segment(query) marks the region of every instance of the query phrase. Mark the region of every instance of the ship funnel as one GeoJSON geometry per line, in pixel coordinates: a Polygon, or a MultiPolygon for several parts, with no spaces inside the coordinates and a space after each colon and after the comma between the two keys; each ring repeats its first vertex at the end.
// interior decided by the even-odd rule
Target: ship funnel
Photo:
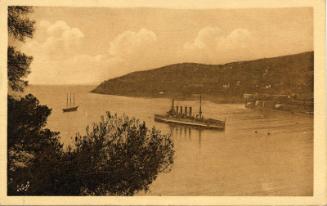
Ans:
{"type": "Polygon", "coordinates": [[[174,99],[172,99],[171,110],[173,113],[174,111],[174,99]]]}
{"type": "Polygon", "coordinates": [[[182,116],[183,112],[183,108],[184,107],[180,106],[180,113],[182,116]]]}
{"type": "Polygon", "coordinates": [[[184,115],[187,116],[188,116],[187,107],[188,106],[185,106],[184,111],[184,115]]]}
{"type": "Polygon", "coordinates": [[[189,116],[192,117],[192,107],[189,107],[189,116]]]}

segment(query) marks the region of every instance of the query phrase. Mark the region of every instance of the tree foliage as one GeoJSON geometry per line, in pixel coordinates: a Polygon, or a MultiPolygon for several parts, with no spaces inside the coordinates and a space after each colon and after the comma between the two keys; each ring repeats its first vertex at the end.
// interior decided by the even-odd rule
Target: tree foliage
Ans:
{"type": "Polygon", "coordinates": [[[22,6],[11,6],[9,7],[8,8],[8,33],[14,38],[20,41],[24,41],[26,37],[31,38],[32,38],[34,30],[34,26],[35,22],[33,20],[29,19],[28,14],[32,12],[33,8],[32,7],[22,6]]]}
{"type": "Polygon", "coordinates": [[[29,101],[22,99],[19,103],[10,101],[11,107],[19,107],[18,114],[11,114],[8,118],[12,119],[18,117],[18,121],[13,121],[12,129],[26,124],[32,131],[26,134],[26,129],[19,130],[12,136],[19,136],[18,140],[9,148],[9,182],[8,187],[10,195],[132,195],[141,190],[148,191],[150,185],[157,177],[160,172],[169,172],[173,162],[174,150],[173,143],[169,135],[164,135],[154,128],[148,129],[144,122],[125,116],[121,117],[107,113],[97,124],[93,124],[92,128],[87,128],[85,136],[77,135],[72,148],[63,152],[62,145],[57,142],[58,134],[44,128],[46,118],[49,111],[46,107],[40,106],[37,100],[33,96],[28,96],[29,101]],[[38,108],[38,112],[30,112],[32,108],[38,108]],[[32,119],[36,121],[27,121],[32,119]]]}
{"type": "Polygon", "coordinates": [[[46,187],[52,186],[53,177],[51,176],[54,166],[58,164],[63,154],[63,147],[60,143],[58,133],[45,128],[47,117],[50,115],[51,111],[47,106],[40,105],[38,100],[32,95],[30,94],[22,98],[17,99],[8,95],[8,193],[11,195],[42,194],[53,189],[46,187]]]}
{"type": "MultiPolygon", "coordinates": [[[[8,155],[8,168],[7,166],[8,176],[8,195],[55,194],[58,181],[56,177],[61,173],[57,169],[63,157],[63,146],[59,140],[59,133],[51,131],[45,127],[47,119],[52,111],[46,106],[40,104],[36,97],[30,94],[22,97],[22,93],[18,93],[18,96],[8,95],[8,143],[7,147],[8,155]]],[[[17,50],[12,46],[8,46],[8,88],[14,91],[22,92],[27,85],[27,81],[22,79],[30,73],[30,65],[32,61],[31,57],[17,50]]],[[[28,18],[28,14],[32,11],[32,7],[13,6],[8,8],[8,35],[17,41],[23,41],[27,38],[32,38],[34,29],[34,22],[28,18]]]]}
{"type": "MultiPolygon", "coordinates": [[[[25,86],[27,86],[27,81],[22,78],[27,76],[30,72],[29,68],[32,61],[32,57],[28,56],[23,53],[16,50],[14,46],[8,46],[8,83],[9,87],[14,91],[23,91],[25,86]]],[[[8,32],[9,36],[16,40],[24,42],[26,38],[33,38],[34,26],[35,22],[33,20],[29,19],[28,14],[33,11],[32,7],[18,6],[12,6],[8,8],[8,32]]]]}
{"type": "Polygon", "coordinates": [[[14,47],[9,46],[8,49],[8,83],[10,88],[15,91],[23,91],[24,87],[27,86],[28,81],[21,79],[27,76],[30,72],[29,68],[33,58],[22,53],[18,51],[16,51],[14,47]]]}
{"type": "Polygon", "coordinates": [[[120,117],[107,113],[99,123],[93,125],[92,129],[87,128],[86,135],[80,136],[76,136],[75,141],[74,149],[67,154],[71,161],[77,171],[74,172],[76,182],[70,185],[78,185],[79,189],[82,194],[97,195],[132,195],[136,192],[142,190],[148,191],[150,185],[156,178],[159,172],[169,171],[172,164],[174,151],[172,142],[170,136],[164,135],[154,128],[150,130],[146,127],[145,122],[140,122],[139,120],[125,116],[120,117]]]}

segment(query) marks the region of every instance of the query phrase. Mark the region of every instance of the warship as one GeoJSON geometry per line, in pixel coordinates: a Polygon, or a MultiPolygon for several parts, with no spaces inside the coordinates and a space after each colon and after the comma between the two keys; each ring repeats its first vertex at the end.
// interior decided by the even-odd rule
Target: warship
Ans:
{"type": "Polygon", "coordinates": [[[192,107],[189,107],[185,106],[183,110],[183,106],[175,106],[174,103],[174,99],[172,99],[171,109],[165,114],[164,115],[156,114],[154,116],[154,120],[159,122],[163,122],[173,124],[178,124],[196,127],[206,128],[207,129],[211,129],[224,130],[225,128],[225,124],[226,120],[220,120],[209,118],[204,118],[203,114],[202,113],[202,99],[200,95],[200,97],[199,112],[193,116],[192,111],[192,107]]]}

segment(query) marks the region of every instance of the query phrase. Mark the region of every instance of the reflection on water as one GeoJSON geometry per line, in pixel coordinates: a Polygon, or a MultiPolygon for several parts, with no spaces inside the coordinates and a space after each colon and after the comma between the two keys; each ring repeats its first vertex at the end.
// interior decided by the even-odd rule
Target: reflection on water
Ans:
{"type": "MultiPolygon", "coordinates": [[[[201,148],[202,134],[203,131],[208,129],[206,129],[198,127],[194,127],[185,125],[175,124],[167,124],[169,128],[171,136],[175,139],[178,138],[182,138],[189,141],[197,141],[199,150],[201,148]]],[[[222,133],[225,131],[219,130],[211,130],[212,132],[217,133],[222,133]]]]}
{"type": "MultiPolygon", "coordinates": [[[[42,104],[46,104],[52,108],[52,113],[48,120],[48,127],[56,131],[60,131],[61,140],[66,146],[72,142],[71,138],[78,132],[84,133],[86,126],[100,120],[100,116],[104,115],[106,111],[135,117],[146,122],[149,128],[153,126],[165,133],[171,133],[175,148],[175,155],[173,168],[170,172],[160,174],[150,187],[150,191],[146,195],[312,195],[313,187],[313,118],[310,116],[276,112],[263,112],[246,109],[242,104],[217,104],[207,101],[203,101],[203,111],[206,118],[227,119],[225,131],[200,129],[179,125],[170,125],[154,121],[154,114],[163,114],[170,108],[170,100],[162,98],[138,98],[93,94],[88,92],[94,87],[37,86],[29,88],[29,91],[39,98],[42,104]],[[75,93],[76,103],[79,107],[78,112],[63,113],[62,109],[65,105],[65,100],[67,92],[75,93]]],[[[198,106],[198,101],[182,101],[183,105],[198,106]]]]}

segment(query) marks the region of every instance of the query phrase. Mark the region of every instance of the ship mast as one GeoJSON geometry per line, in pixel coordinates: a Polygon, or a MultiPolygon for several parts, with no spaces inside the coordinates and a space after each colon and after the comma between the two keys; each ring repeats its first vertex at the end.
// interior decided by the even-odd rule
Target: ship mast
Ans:
{"type": "Polygon", "coordinates": [[[68,107],[68,94],[67,92],[66,103],[66,107],[68,107]]]}
{"type": "Polygon", "coordinates": [[[73,93],[73,107],[75,104],[75,95],[73,93]]]}
{"type": "Polygon", "coordinates": [[[202,98],[200,94],[200,100],[199,113],[199,117],[202,118],[202,110],[201,106],[202,102],[202,98]]]}

